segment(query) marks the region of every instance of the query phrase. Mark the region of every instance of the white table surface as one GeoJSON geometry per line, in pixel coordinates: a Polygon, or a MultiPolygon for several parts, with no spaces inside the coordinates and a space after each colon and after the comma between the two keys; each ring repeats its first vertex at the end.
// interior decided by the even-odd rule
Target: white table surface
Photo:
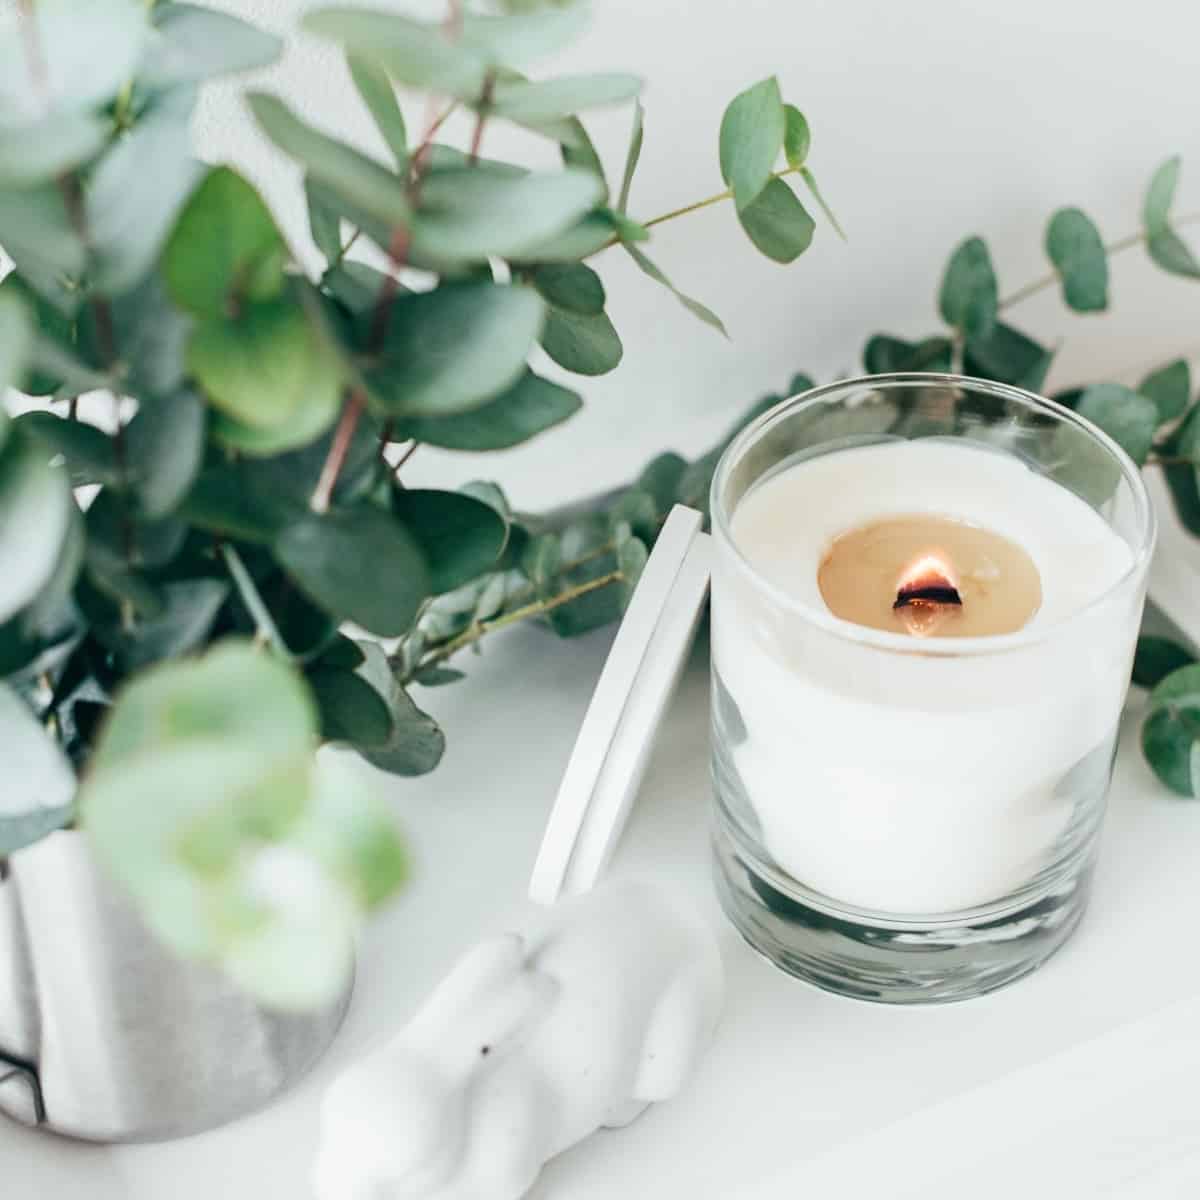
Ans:
{"type": "MultiPolygon", "coordinates": [[[[1042,971],[995,995],[948,1007],[901,1009],[839,999],[779,974],[753,954],[722,920],[708,881],[707,662],[698,649],[670,712],[615,870],[656,876],[704,912],[718,930],[729,979],[726,1013],[715,1044],[687,1092],[621,1131],[603,1133],[551,1163],[535,1191],[536,1200],[610,1200],[615,1196],[672,1198],[915,1197],[1105,1196],[1167,1200],[1200,1194],[1200,1110],[1195,1099],[1200,1063],[1200,883],[1200,805],[1174,800],[1152,779],[1135,746],[1140,696],[1130,703],[1091,909],[1075,937],[1042,971]]],[[[0,1122],[0,1195],[7,1200],[212,1200],[296,1200],[304,1196],[321,1090],[338,1067],[400,1023],[462,948],[518,911],[543,822],[610,636],[605,631],[566,645],[533,628],[498,635],[479,658],[465,660],[472,683],[421,694],[447,727],[451,747],[442,768],[426,781],[387,781],[416,848],[418,871],[413,885],[371,929],[364,947],[357,991],[345,1028],[325,1061],[294,1093],[266,1111],[214,1133],[156,1146],[97,1148],[44,1137],[0,1122]]]]}

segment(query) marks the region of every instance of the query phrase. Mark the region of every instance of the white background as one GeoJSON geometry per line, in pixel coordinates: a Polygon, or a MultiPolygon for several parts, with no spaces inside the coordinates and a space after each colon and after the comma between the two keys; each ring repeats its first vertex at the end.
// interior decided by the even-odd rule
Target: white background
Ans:
{"type": "MultiPolygon", "coordinates": [[[[781,388],[802,367],[821,379],[857,368],[865,336],[880,329],[917,336],[936,328],[935,295],[941,268],[954,244],[972,232],[988,238],[1005,294],[1047,270],[1040,246],[1045,220],[1061,204],[1084,207],[1109,241],[1136,229],[1143,187],[1153,167],[1172,152],[1185,155],[1180,212],[1200,208],[1200,130],[1195,101],[1200,8],[1174,0],[908,0],[596,0],[594,25],[575,50],[547,70],[630,70],[646,78],[647,138],[631,206],[634,216],[649,217],[721,190],[715,143],[723,107],[739,89],[775,72],[786,96],[807,113],[813,130],[812,165],[851,237],[844,246],[822,222],[810,251],[790,267],[770,263],[752,248],[724,205],[656,230],[652,253],[677,283],[714,307],[729,325],[730,343],[696,322],[613,249],[596,261],[611,295],[610,311],[626,345],[626,360],[612,376],[579,382],[589,407],[567,427],[514,454],[444,463],[423,450],[413,464],[414,479],[451,481],[486,472],[507,482],[518,505],[532,507],[563,499],[592,483],[620,483],[658,448],[698,451],[751,399],[781,388]]],[[[1051,383],[1057,385],[1146,365],[1200,343],[1200,284],[1163,277],[1137,249],[1117,260],[1110,315],[1073,318],[1052,292],[1014,310],[1012,316],[1046,341],[1064,343],[1051,383]]],[[[299,243],[304,223],[292,169],[260,141],[230,90],[211,95],[201,116],[201,147],[210,158],[235,160],[253,173],[299,243]]],[[[297,37],[284,64],[265,77],[315,121],[371,144],[371,132],[334,53],[308,37],[297,37]]],[[[284,33],[314,0],[219,0],[220,5],[284,33]]],[[[589,121],[612,175],[619,175],[630,120],[626,109],[589,121]]],[[[553,161],[549,148],[496,129],[487,133],[484,152],[533,152],[553,161]]],[[[372,0],[383,7],[440,14],[440,2],[372,0]]],[[[411,124],[420,123],[421,105],[411,103],[411,124]]]]}

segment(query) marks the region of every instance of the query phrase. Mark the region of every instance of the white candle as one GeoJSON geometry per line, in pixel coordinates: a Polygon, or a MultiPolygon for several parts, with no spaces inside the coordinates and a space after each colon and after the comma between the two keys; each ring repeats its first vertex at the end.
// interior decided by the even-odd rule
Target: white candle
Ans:
{"type": "Polygon", "coordinates": [[[785,467],[752,488],[735,507],[730,527],[734,547],[721,544],[714,578],[712,628],[715,672],[739,718],[729,752],[770,856],[798,882],[847,905],[897,914],[946,913],[1003,898],[1035,877],[1069,824],[1074,801],[1068,775],[1091,754],[1103,760],[1111,743],[1127,680],[1142,598],[1139,589],[1113,589],[1134,565],[1131,549],[1088,504],[1009,454],[954,440],[926,439],[884,443],[829,453],[785,467]],[[1012,541],[1028,555],[1040,576],[1041,604],[1022,631],[1002,637],[933,640],[851,626],[829,614],[818,585],[818,570],[834,539],[871,521],[927,513],[980,526],[1012,541]]]}

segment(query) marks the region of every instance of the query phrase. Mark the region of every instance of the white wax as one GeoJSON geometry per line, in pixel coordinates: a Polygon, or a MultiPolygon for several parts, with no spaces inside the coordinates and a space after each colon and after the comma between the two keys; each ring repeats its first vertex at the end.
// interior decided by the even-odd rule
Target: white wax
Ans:
{"type": "Polygon", "coordinates": [[[949,439],[883,443],[824,455],[785,468],[743,496],[731,520],[732,539],[756,572],[787,598],[773,599],[723,545],[714,575],[712,627],[715,671],[738,711],[745,733],[731,753],[771,857],[798,881],[848,905],[894,913],[947,913],[1002,898],[1030,881],[1047,861],[1070,819],[1072,800],[1060,785],[1070,769],[1112,737],[1123,699],[1142,600],[1137,588],[1112,590],[1133,565],[1130,548],[1089,505],[1009,454],[949,439]],[[1046,629],[1047,636],[997,654],[944,654],[956,643],[942,640],[934,654],[921,653],[930,643],[896,637],[891,651],[828,614],[817,587],[818,564],[834,537],[884,516],[932,513],[987,527],[1024,547],[1040,573],[1044,602],[1026,630],[1046,629]]]}

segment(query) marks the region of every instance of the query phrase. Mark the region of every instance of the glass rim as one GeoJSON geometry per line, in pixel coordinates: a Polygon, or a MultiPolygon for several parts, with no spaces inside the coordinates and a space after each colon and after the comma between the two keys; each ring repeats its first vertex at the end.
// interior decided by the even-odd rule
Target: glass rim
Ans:
{"type": "Polygon", "coordinates": [[[1120,445],[1096,425],[1061,403],[1016,386],[963,375],[929,372],[894,372],[837,380],[785,398],[741,430],[724,450],[714,471],[708,498],[714,537],[728,548],[739,571],[780,607],[840,639],[901,654],[951,658],[999,654],[1042,643],[1138,582],[1147,570],[1157,535],[1157,517],[1140,470],[1120,445]],[[984,393],[1052,413],[1072,425],[1106,450],[1117,464],[1133,495],[1139,538],[1131,564],[1120,577],[1088,603],[1050,623],[1005,634],[961,638],[923,639],[863,626],[807,604],[763,576],[745,556],[732,537],[731,516],[721,498],[733,468],[770,427],[803,406],[814,405],[840,393],[866,388],[882,389],[914,386],[936,386],[984,393]]]}

